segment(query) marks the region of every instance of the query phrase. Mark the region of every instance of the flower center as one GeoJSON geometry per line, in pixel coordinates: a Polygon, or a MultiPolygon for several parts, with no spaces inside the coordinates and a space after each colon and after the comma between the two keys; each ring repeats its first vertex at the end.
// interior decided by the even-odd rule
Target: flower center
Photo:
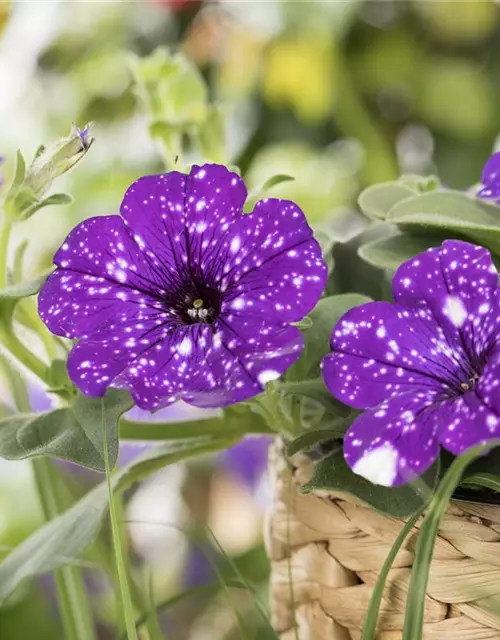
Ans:
{"type": "Polygon", "coordinates": [[[469,378],[467,382],[464,382],[460,383],[460,386],[464,393],[465,392],[474,389],[476,384],[479,380],[480,375],[476,373],[471,377],[469,378]]]}
{"type": "Polygon", "coordinates": [[[218,290],[196,283],[189,283],[171,297],[165,300],[165,304],[170,314],[178,320],[182,325],[200,324],[212,324],[217,318],[220,311],[222,300],[221,294],[218,290]]]}
{"type": "Polygon", "coordinates": [[[202,323],[212,322],[211,318],[214,314],[214,309],[210,307],[205,309],[203,299],[197,298],[192,302],[192,307],[187,309],[187,314],[193,321],[204,322],[202,323]]]}
{"type": "Polygon", "coordinates": [[[475,389],[476,385],[479,381],[487,361],[487,354],[472,356],[469,354],[466,361],[462,365],[457,373],[457,377],[450,387],[451,396],[455,397],[463,395],[466,393],[475,389]]]}

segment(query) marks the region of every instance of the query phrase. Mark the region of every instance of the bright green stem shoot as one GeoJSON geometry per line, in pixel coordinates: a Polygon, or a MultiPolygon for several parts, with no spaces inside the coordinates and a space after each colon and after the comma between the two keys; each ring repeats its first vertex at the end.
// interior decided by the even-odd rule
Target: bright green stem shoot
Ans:
{"type": "Polygon", "coordinates": [[[109,462],[108,439],[106,418],[104,404],[102,400],[103,450],[107,484],[111,526],[113,543],[118,579],[120,590],[122,610],[128,640],[138,640],[129,582],[128,581],[125,558],[120,529],[111,481],[111,471],[109,462]]]}
{"type": "Polygon", "coordinates": [[[5,221],[1,229],[0,234],[0,289],[5,288],[7,281],[7,255],[9,242],[12,229],[12,223],[5,221]]]}
{"type": "Polygon", "coordinates": [[[403,633],[403,640],[421,640],[423,632],[426,592],[435,544],[440,524],[450,500],[468,465],[491,449],[500,445],[500,440],[492,440],[487,445],[470,448],[455,459],[447,470],[430,502],[425,519],[420,529],[409,583],[403,633]]]}
{"type": "MultiPolygon", "coordinates": [[[[81,570],[77,567],[67,566],[55,572],[55,578],[57,594],[65,640],[95,640],[95,633],[91,607],[86,592],[81,570]]],[[[37,488],[45,520],[49,521],[58,516],[61,511],[57,486],[58,479],[50,461],[43,458],[33,459],[32,464],[37,488]]]]}

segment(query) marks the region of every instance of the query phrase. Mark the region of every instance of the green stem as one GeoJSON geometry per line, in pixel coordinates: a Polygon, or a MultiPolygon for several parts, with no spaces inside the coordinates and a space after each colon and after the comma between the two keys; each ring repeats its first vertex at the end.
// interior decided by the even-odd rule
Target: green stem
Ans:
{"type": "MultiPolygon", "coordinates": [[[[134,620],[136,620],[137,616],[147,609],[140,590],[134,580],[132,574],[129,559],[127,554],[123,554],[126,574],[130,576],[130,586],[132,603],[134,608],[134,620]]],[[[144,634],[144,640],[158,640],[157,626],[155,616],[148,616],[145,622],[145,630],[139,630],[140,635],[144,634]]],[[[113,498],[118,522],[126,522],[122,498],[120,494],[114,493],[113,498]]],[[[119,531],[122,549],[127,549],[127,544],[126,535],[124,527],[119,527],[119,531]]],[[[136,629],[140,628],[136,623],[136,629]]],[[[153,605],[153,614],[154,612],[154,603],[153,605]]]]}
{"type": "MultiPolygon", "coordinates": [[[[67,566],[55,572],[55,578],[57,593],[64,633],[65,640],[95,640],[95,631],[90,604],[88,600],[82,575],[79,567],[67,566]]],[[[50,461],[44,458],[37,458],[32,461],[36,485],[45,520],[49,521],[58,516],[60,512],[56,484],[59,480],[55,475],[55,471],[52,467],[50,461]]]]}
{"type": "Polygon", "coordinates": [[[135,619],[130,588],[128,581],[124,552],[117,514],[116,506],[111,481],[111,473],[109,459],[107,427],[104,405],[104,401],[102,402],[103,449],[106,474],[106,480],[107,484],[111,527],[116,565],[123,609],[123,614],[128,640],[137,640],[137,635],[135,623],[135,619]]]}
{"type": "Polygon", "coordinates": [[[366,161],[361,173],[363,182],[367,185],[396,179],[399,175],[398,164],[393,150],[385,135],[380,129],[375,119],[370,113],[357,91],[349,72],[349,67],[346,60],[341,57],[339,61],[339,99],[335,115],[337,124],[342,133],[349,137],[357,138],[363,145],[366,155],[366,161]]]}
{"type": "Polygon", "coordinates": [[[376,628],[385,585],[390,571],[399,551],[405,540],[410,533],[420,517],[424,512],[426,507],[425,503],[416,513],[411,516],[403,526],[394,543],[381,569],[372,593],[364,623],[362,633],[361,640],[371,640],[376,637],[376,628]]]}
{"type": "Polygon", "coordinates": [[[0,232],[0,289],[5,288],[7,283],[7,255],[10,237],[12,229],[12,222],[5,221],[2,228],[0,232]]]}
{"type": "Polygon", "coordinates": [[[298,436],[302,429],[302,424],[294,422],[294,398],[290,397],[287,399],[277,391],[277,387],[275,383],[268,383],[262,398],[261,407],[265,420],[271,429],[272,424],[274,434],[279,433],[286,439],[294,438],[298,436]],[[291,410],[289,415],[286,414],[283,404],[286,401],[292,403],[290,406],[291,410]]]}
{"type": "MultiPolygon", "coordinates": [[[[65,640],[95,640],[95,633],[91,607],[86,592],[81,570],[75,566],[67,566],[55,572],[54,576],[64,633],[65,640]]],[[[57,516],[65,510],[66,500],[61,498],[59,487],[60,478],[49,460],[44,458],[36,458],[31,461],[34,474],[35,483],[45,521],[49,521],[57,516]]],[[[20,396],[18,392],[16,396],[16,408],[23,413],[31,410],[26,393],[20,396]]]]}
{"type": "MultiPolygon", "coordinates": [[[[210,435],[217,437],[230,437],[238,435],[238,431],[233,424],[222,417],[174,422],[161,423],[134,421],[122,417],[119,422],[120,434],[120,439],[131,440],[168,440],[192,438],[210,435]]],[[[245,426],[244,433],[249,434],[271,435],[275,433],[260,420],[256,420],[254,425],[245,426]]]]}
{"type": "Polygon", "coordinates": [[[53,336],[47,329],[40,319],[36,310],[36,305],[32,298],[21,301],[17,306],[17,318],[20,323],[30,330],[36,333],[42,341],[49,359],[53,360],[57,358],[57,353],[56,344],[53,336]]]}
{"type": "Polygon", "coordinates": [[[10,326],[5,326],[5,323],[0,323],[0,340],[5,348],[22,364],[50,387],[49,374],[48,366],[44,363],[21,342],[12,330],[10,326]]]}
{"type": "Polygon", "coordinates": [[[500,446],[500,439],[488,441],[488,444],[470,448],[454,459],[452,463],[441,480],[430,502],[425,519],[420,528],[408,587],[402,640],[422,640],[425,609],[425,599],[433,554],[439,527],[453,493],[460,481],[468,465],[495,447],[500,446]]]}
{"type": "MultiPolygon", "coordinates": [[[[145,623],[146,628],[149,636],[149,640],[166,640],[166,638],[160,627],[157,615],[153,579],[153,571],[149,570],[148,591],[148,597],[147,599],[149,604],[147,616],[145,623]]],[[[136,629],[138,626],[136,620],[136,629]]]]}

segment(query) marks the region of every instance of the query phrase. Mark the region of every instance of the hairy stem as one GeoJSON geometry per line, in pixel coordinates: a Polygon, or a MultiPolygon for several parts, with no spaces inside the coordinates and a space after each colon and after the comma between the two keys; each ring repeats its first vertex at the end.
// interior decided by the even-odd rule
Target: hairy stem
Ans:
{"type": "Polygon", "coordinates": [[[5,288],[7,283],[7,255],[10,237],[12,229],[12,222],[5,221],[0,231],[0,289],[5,288]]]}
{"type": "Polygon", "coordinates": [[[38,357],[23,344],[15,334],[10,326],[6,326],[6,323],[0,321],[0,340],[5,348],[22,364],[33,373],[48,386],[50,386],[49,375],[49,371],[47,365],[41,361],[38,357]]]}
{"type": "Polygon", "coordinates": [[[102,401],[103,450],[106,473],[106,477],[113,544],[118,578],[120,589],[122,609],[128,640],[137,640],[137,633],[135,623],[135,618],[127,572],[124,551],[116,507],[111,480],[111,472],[109,460],[107,429],[107,424],[104,407],[104,401],[102,401]]]}
{"type": "MultiPolygon", "coordinates": [[[[55,572],[55,579],[57,594],[65,640],[96,640],[91,607],[87,595],[81,569],[73,566],[67,566],[55,572]]],[[[39,458],[32,461],[36,485],[45,520],[49,521],[59,515],[63,509],[60,508],[57,489],[58,477],[49,460],[43,458],[39,458]]]]}
{"type": "MultiPolygon", "coordinates": [[[[65,640],[96,640],[95,632],[91,608],[86,591],[81,569],[75,566],[67,566],[55,572],[54,576],[56,585],[57,599],[60,610],[65,640]]],[[[60,481],[57,471],[53,466],[50,461],[44,458],[36,458],[31,461],[36,487],[45,521],[50,521],[64,511],[66,507],[65,500],[58,489],[60,481]]],[[[22,412],[30,412],[31,408],[28,401],[27,394],[18,395],[16,397],[16,408],[22,412]]]]}

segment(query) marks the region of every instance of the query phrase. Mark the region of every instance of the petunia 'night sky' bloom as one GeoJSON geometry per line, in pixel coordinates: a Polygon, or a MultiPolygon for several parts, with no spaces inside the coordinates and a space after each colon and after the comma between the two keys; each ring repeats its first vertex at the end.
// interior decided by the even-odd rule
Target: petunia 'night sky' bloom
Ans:
{"type": "Polygon", "coordinates": [[[484,199],[500,200],[500,151],[492,155],[488,160],[485,165],[482,172],[481,179],[482,188],[477,192],[477,196],[484,199]]]}
{"type": "Polygon", "coordinates": [[[323,376],[330,391],[341,401],[358,409],[367,409],[353,422],[344,439],[344,456],[353,471],[378,484],[392,486],[406,483],[426,470],[439,455],[440,445],[455,455],[500,435],[500,292],[497,272],[486,249],[465,242],[448,240],[441,247],[431,249],[402,264],[393,278],[394,303],[372,302],[350,310],[340,319],[331,336],[332,353],[323,359],[323,376]]]}
{"type": "Polygon", "coordinates": [[[301,210],[291,201],[268,199],[258,202],[251,214],[241,213],[248,192],[239,176],[220,165],[194,166],[189,175],[177,172],[140,178],[126,191],[120,214],[86,219],[72,231],[54,257],[57,268],[48,279],[39,296],[39,314],[50,330],[61,336],[80,339],[68,358],[68,371],[75,384],[87,395],[102,396],[110,385],[127,387],[140,408],[155,409],[181,399],[198,406],[224,406],[259,394],[266,383],[280,376],[299,356],[304,342],[298,329],[290,324],[301,319],[315,306],[325,286],[327,271],[320,249],[301,210]]]}

